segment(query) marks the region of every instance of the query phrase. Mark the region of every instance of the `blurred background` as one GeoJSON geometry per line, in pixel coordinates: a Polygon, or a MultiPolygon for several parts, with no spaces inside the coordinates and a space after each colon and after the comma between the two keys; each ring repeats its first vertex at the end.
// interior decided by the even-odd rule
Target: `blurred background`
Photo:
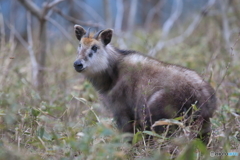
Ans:
{"type": "MultiPolygon", "coordinates": [[[[120,31],[127,31],[132,30],[136,28],[150,30],[162,28],[165,21],[174,13],[175,19],[174,19],[177,26],[187,21],[187,19],[190,23],[189,18],[193,18],[195,13],[203,12],[203,7],[207,4],[208,0],[198,0],[194,1],[188,0],[182,0],[178,1],[170,0],[148,0],[138,1],[136,0],[132,1],[116,0],[118,1],[102,0],[98,1],[90,0],[81,1],[75,0],[66,0],[56,5],[48,16],[52,17],[56,21],[65,28],[67,28],[72,24],[64,17],[68,16],[80,21],[87,27],[89,26],[98,28],[103,27],[108,27],[116,29],[120,31]]],[[[18,2],[22,1],[13,1],[11,0],[7,1],[1,0],[2,14],[9,20],[13,23],[18,26],[17,29],[20,33],[26,32],[26,23],[22,23],[23,21],[27,21],[26,13],[26,9],[23,5],[18,2]]],[[[51,3],[51,1],[35,0],[34,5],[40,9],[43,7],[44,3],[51,3]]],[[[55,31],[53,26],[50,22],[49,27],[50,31],[55,31]]],[[[34,25],[38,26],[37,25],[34,21],[34,25]]]]}
{"type": "MultiPolygon", "coordinates": [[[[132,150],[126,153],[126,148],[118,150],[122,145],[120,133],[116,133],[115,126],[110,113],[102,107],[98,99],[97,94],[89,82],[85,81],[81,74],[75,72],[73,65],[76,56],[78,42],[74,34],[73,25],[78,24],[95,32],[101,29],[110,28],[114,29],[113,45],[122,49],[131,49],[163,61],[180,65],[195,70],[216,89],[219,108],[212,122],[216,136],[212,138],[209,151],[221,148],[227,149],[234,144],[239,145],[238,137],[239,133],[240,83],[239,41],[240,25],[240,0],[234,0],[114,0],[0,0],[0,132],[0,148],[0,158],[4,159],[9,156],[16,159],[22,158],[27,159],[33,157],[58,159],[76,156],[87,159],[90,154],[94,158],[108,155],[114,159],[134,159],[148,157],[150,152],[154,152],[154,148],[132,150]],[[84,133],[89,133],[88,137],[83,137],[84,133]],[[81,139],[76,139],[76,135],[80,135],[81,139]],[[112,147],[113,142],[119,144],[112,147]],[[98,149],[102,147],[106,150],[98,149]]],[[[155,155],[163,158],[166,152],[159,152],[155,155]]],[[[171,152],[166,149],[170,156],[171,152]]]]}

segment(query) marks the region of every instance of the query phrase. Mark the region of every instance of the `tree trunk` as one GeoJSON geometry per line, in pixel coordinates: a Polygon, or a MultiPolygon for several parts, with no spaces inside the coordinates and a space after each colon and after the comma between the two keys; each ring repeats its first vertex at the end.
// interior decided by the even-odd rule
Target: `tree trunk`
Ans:
{"type": "Polygon", "coordinates": [[[130,12],[128,20],[128,30],[131,34],[132,30],[133,32],[135,21],[137,10],[137,8],[138,0],[132,0],[131,3],[130,12]]]}
{"type": "Polygon", "coordinates": [[[115,30],[119,32],[120,30],[121,32],[122,27],[122,23],[123,19],[124,9],[123,0],[118,0],[116,1],[117,9],[117,10],[115,22],[115,30]]]}
{"type": "Polygon", "coordinates": [[[111,10],[110,1],[108,0],[104,0],[103,2],[104,10],[105,18],[107,27],[112,27],[112,17],[111,10]]]}
{"type": "Polygon", "coordinates": [[[44,83],[44,72],[45,68],[46,58],[47,39],[46,36],[47,38],[46,24],[46,20],[42,19],[41,21],[40,19],[40,26],[39,35],[38,50],[37,57],[37,61],[39,64],[39,72],[37,76],[37,86],[36,86],[40,92],[42,90],[44,86],[43,87],[44,83]]]}

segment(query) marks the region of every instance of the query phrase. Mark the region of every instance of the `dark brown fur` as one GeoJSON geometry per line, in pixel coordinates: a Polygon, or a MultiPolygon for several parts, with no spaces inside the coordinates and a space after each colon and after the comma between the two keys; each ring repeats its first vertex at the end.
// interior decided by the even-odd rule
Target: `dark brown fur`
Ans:
{"type": "MultiPolygon", "coordinates": [[[[210,120],[216,107],[216,99],[214,89],[195,72],[180,66],[165,63],[145,56],[140,54],[135,51],[120,50],[109,45],[109,38],[104,36],[111,34],[109,30],[101,32],[98,39],[96,39],[96,43],[101,42],[103,43],[98,54],[105,52],[107,53],[108,67],[99,72],[93,73],[82,72],[85,76],[93,85],[99,93],[104,105],[112,111],[118,127],[121,131],[134,133],[134,127],[143,130],[150,130],[151,126],[154,122],[164,118],[171,119],[180,116],[190,108],[194,103],[200,109],[194,113],[194,121],[203,123],[203,127],[201,133],[204,137],[210,130],[210,120]]],[[[153,129],[158,132],[162,132],[163,128],[158,126],[153,129]]],[[[79,55],[83,54],[80,50],[79,55]]],[[[77,37],[79,37],[79,32],[75,31],[78,33],[77,37]]]]}

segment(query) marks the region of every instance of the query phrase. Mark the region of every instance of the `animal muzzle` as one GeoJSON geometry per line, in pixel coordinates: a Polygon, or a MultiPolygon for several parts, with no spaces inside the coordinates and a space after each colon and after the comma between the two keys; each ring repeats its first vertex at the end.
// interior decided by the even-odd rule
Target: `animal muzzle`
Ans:
{"type": "Polygon", "coordinates": [[[85,68],[83,64],[82,60],[76,60],[74,63],[74,67],[77,72],[80,72],[84,70],[85,68]]]}

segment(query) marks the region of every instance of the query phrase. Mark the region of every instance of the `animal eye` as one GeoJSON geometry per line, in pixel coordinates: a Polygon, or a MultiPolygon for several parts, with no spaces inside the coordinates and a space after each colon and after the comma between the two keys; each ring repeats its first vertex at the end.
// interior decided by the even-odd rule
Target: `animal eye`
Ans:
{"type": "Polygon", "coordinates": [[[96,45],[92,46],[91,50],[92,49],[95,53],[97,50],[97,46],[96,45]]]}
{"type": "Polygon", "coordinates": [[[89,55],[87,56],[92,57],[93,55],[93,53],[89,53],[89,55]]]}

